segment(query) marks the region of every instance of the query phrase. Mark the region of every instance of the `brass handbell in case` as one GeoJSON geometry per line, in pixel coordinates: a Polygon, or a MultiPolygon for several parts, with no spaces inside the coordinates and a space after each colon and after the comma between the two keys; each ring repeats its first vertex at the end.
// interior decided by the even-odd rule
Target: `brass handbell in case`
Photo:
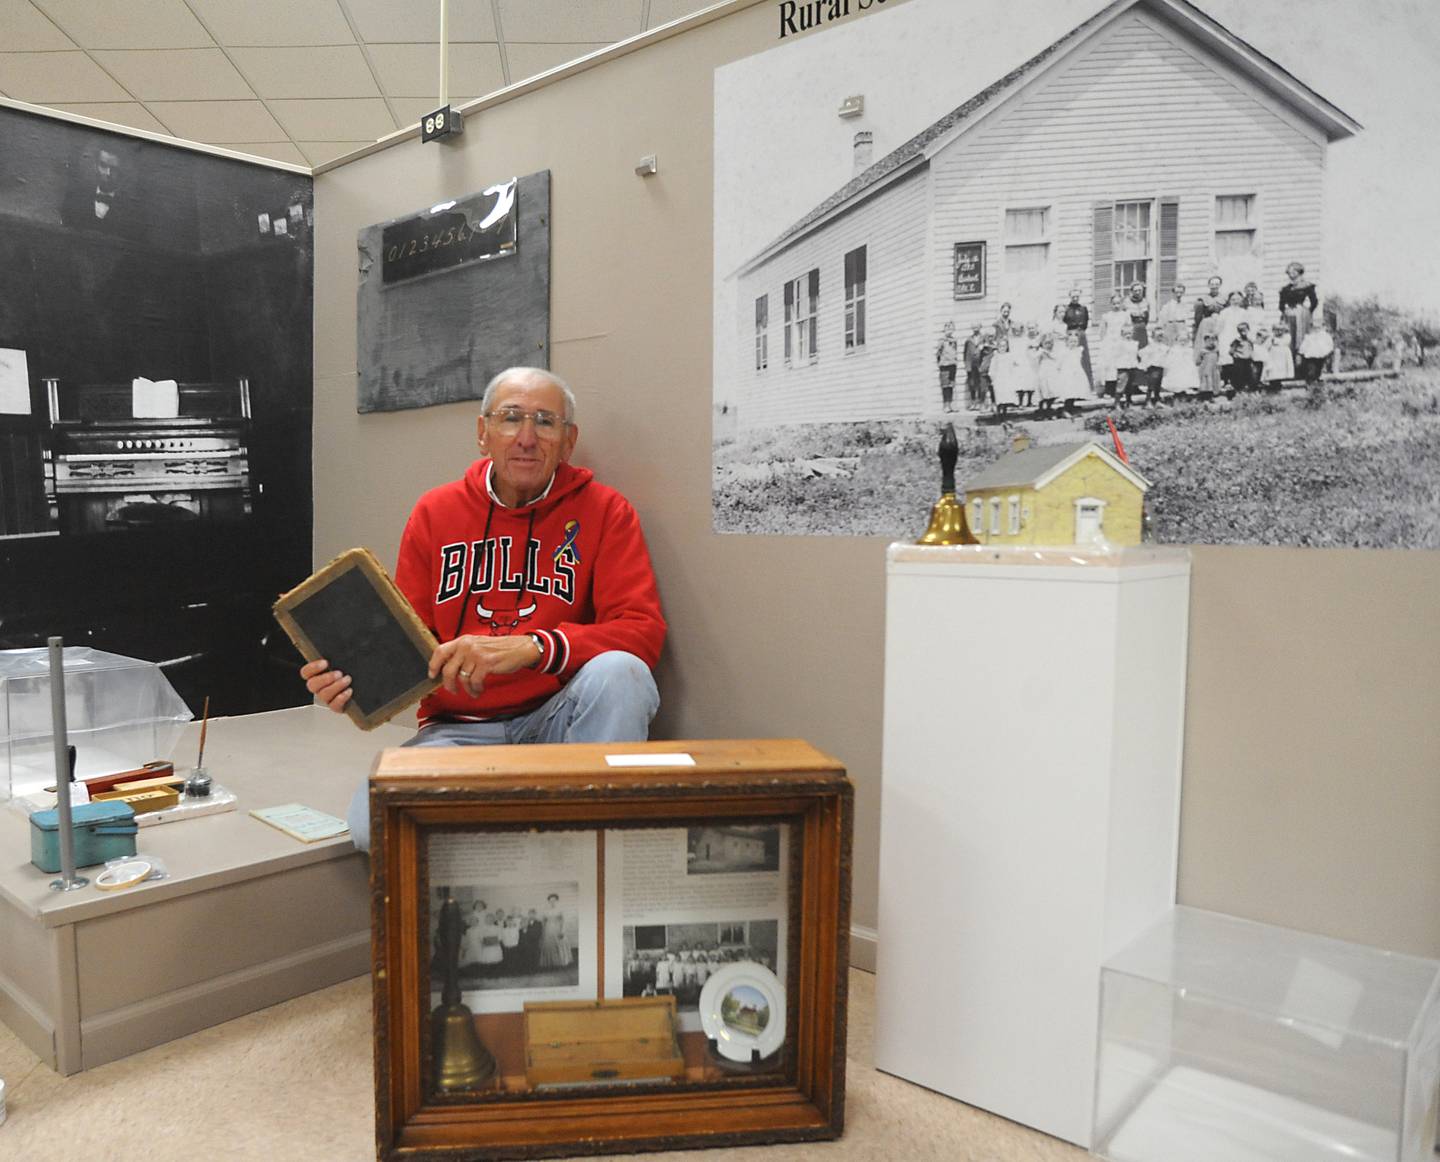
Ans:
{"type": "Polygon", "coordinates": [[[481,1088],[494,1077],[497,1068],[495,1058],[479,1039],[471,1011],[460,1001],[459,960],[464,927],[458,903],[448,893],[440,912],[438,938],[443,976],[441,1003],[432,1014],[432,1040],[435,1056],[435,1082],[440,1091],[451,1092],[481,1088]]]}
{"type": "Polygon", "coordinates": [[[955,468],[958,457],[958,443],[953,424],[946,423],[939,445],[939,457],[942,470],[942,494],[932,507],[928,528],[917,543],[924,545],[969,545],[980,543],[968,527],[964,505],[956,499],[955,468]]]}

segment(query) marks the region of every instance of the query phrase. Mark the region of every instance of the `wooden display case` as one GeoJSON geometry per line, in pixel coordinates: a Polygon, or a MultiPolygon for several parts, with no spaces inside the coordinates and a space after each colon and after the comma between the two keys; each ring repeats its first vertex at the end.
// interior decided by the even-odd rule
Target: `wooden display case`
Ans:
{"type": "Polygon", "coordinates": [[[842,1132],[853,789],[840,763],[798,740],[395,749],[381,754],[370,784],[378,1157],[385,1159],[501,1159],[831,1139],[842,1132]],[[479,1042],[468,1057],[456,1046],[479,1042]]]}

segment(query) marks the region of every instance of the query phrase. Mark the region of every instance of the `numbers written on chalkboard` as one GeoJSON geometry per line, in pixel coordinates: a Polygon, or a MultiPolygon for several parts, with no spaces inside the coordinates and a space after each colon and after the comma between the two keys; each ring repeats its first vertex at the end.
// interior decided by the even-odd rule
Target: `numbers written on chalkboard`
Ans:
{"type": "Polygon", "coordinates": [[[505,257],[516,252],[518,210],[515,178],[478,194],[416,216],[386,225],[382,232],[382,282],[389,284],[473,261],[505,257]]]}

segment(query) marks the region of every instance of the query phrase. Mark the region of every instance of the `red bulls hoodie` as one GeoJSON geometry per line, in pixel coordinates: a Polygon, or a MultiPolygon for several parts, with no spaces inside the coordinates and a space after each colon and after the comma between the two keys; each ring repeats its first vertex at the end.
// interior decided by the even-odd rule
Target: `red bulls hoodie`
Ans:
{"type": "Polygon", "coordinates": [[[536,667],[489,677],[477,698],[439,688],[420,703],[419,722],[504,718],[531,710],[555,693],[586,661],[607,650],[624,650],[655,666],[667,633],[648,551],[635,510],[618,492],[595,481],[591,470],[560,463],[546,493],[530,504],[510,509],[496,502],[487,486],[492,461],[484,459],[472,463],[463,478],[428,491],[417,503],[403,532],[395,582],[441,642],[466,634],[487,635],[536,634],[544,651],[536,667]]]}

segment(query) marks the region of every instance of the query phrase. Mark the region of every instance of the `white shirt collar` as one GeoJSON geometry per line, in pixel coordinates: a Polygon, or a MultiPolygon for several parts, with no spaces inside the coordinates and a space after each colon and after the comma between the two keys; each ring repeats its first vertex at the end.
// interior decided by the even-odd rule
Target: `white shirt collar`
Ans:
{"type": "MultiPolygon", "coordinates": [[[[485,483],[488,495],[495,504],[503,508],[511,508],[499,498],[494,489],[492,483],[494,465],[493,460],[486,466],[485,483]]],[[[522,507],[537,503],[545,499],[553,486],[556,473],[552,473],[552,476],[542,492],[522,507]]]]}

